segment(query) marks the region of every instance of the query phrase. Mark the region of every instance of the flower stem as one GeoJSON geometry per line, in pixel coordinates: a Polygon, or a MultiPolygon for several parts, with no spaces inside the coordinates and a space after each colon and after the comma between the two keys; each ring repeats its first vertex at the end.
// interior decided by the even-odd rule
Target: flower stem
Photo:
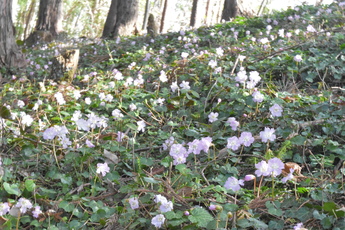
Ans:
{"type": "Polygon", "coordinates": [[[18,216],[16,224],[16,230],[18,230],[19,229],[19,225],[21,214],[20,210],[19,209],[18,216]]]}
{"type": "Polygon", "coordinates": [[[263,179],[263,176],[261,176],[261,177],[258,188],[257,197],[261,196],[260,195],[260,190],[263,179]]]}
{"type": "Polygon", "coordinates": [[[272,198],[274,201],[274,195],[275,183],[273,173],[272,175],[272,198]]]}

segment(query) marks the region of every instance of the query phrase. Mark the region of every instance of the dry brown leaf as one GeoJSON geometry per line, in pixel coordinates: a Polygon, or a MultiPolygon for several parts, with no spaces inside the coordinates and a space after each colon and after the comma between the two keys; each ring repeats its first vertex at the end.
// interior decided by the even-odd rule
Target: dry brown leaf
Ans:
{"type": "Polygon", "coordinates": [[[282,171],[283,175],[286,176],[290,173],[290,169],[293,169],[295,174],[298,176],[304,176],[301,173],[302,167],[297,164],[298,163],[290,162],[286,162],[284,165],[284,169],[282,171]]]}

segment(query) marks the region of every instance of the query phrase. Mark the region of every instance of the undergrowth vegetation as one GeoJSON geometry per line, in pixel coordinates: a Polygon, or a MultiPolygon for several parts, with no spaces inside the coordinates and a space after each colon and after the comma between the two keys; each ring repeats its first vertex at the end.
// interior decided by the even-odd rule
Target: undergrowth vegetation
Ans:
{"type": "Polygon", "coordinates": [[[345,2],[338,2],[331,5],[316,7],[307,5],[261,17],[237,18],[232,22],[180,32],[160,35],[154,39],[147,37],[131,37],[112,40],[58,42],[25,48],[28,61],[27,73],[15,76],[2,86],[0,111],[1,165],[0,207],[1,221],[5,229],[262,229],[345,229],[344,193],[345,157],[345,55],[344,14],[345,2]],[[51,58],[62,50],[73,47],[80,49],[79,67],[73,79],[51,79],[51,58]]]}

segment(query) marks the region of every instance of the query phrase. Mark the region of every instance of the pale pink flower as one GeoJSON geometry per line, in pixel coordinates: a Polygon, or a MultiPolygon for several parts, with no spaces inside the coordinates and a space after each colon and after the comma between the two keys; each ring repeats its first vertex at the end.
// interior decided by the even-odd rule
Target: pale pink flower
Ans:
{"type": "Polygon", "coordinates": [[[104,163],[99,163],[97,164],[97,168],[96,173],[101,174],[103,175],[101,176],[104,176],[111,171],[110,170],[110,169],[107,163],[106,162],[104,163]]]}
{"type": "Polygon", "coordinates": [[[161,82],[167,82],[168,80],[167,76],[164,70],[162,70],[161,69],[159,78],[161,82]]]}
{"type": "Polygon", "coordinates": [[[154,198],[154,202],[158,204],[159,203],[164,203],[168,202],[167,198],[159,194],[157,195],[155,195],[154,198]]]}
{"type": "Polygon", "coordinates": [[[239,122],[235,119],[237,118],[231,117],[229,117],[226,122],[227,123],[230,125],[232,130],[235,131],[236,131],[239,125],[239,122]]]}
{"type": "Polygon", "coordinates": [[[255,140],[253,136],[252,137],[252,133],[248,132],[242,132],[239,138],[240,143],[247,147],[249,147],[254,141],[255,140]]]}
{"type": "Polygon", "coordinates": [[[141,120],[139,121],[137,121],[138,128],[137,126],[137,128],[138,132],[142,131],[143,133],[145,130],[146,125],[145,121],[141,120]]]}
{"type": "Polygon", "coordinates": [[[183,52],[182,51],[181,56],[183,59],[187,58],[189,54],[185,52],[183,52]]]}
{"type": "Polygon", "coordinates": [[[241,145],[241,143],[238,138],[239,137],[234,136],[227,139],[227,148],[232,149],[230,150],[235,151],[239,149],[241,145]]]}
{"type": "Polygon", "coordinates": [[[274,134],[275,130],[276,129],[272,128],[265,127],[264,131],[261,131],[260,133],[260,137],[262,141],[263,142],[274,141],[276,139],[276,135],[274,134]]]}
{"type": "Polygon", "coordinates": [[[130,205],[131,209],[134,209],[132,210],[139,208],[139,202],[137,197],[131,197],[133,198],[129,198],[128,201],[130,205]]]}
{"type": "Polygon", "coordinates": [[[184,90],[189,90],[190,89],[189,82],[185,81],[181,81],[183,82],[178,86],[182,87],[180,88],[184,90]]]}
{"type": "Polygon", "coordinates": [[[0,216],[6,215],[10,210],[10,206],[9,206],[8,202],[4,202],[6,203],[0,203],[0,216]]]}
{"type": "Polygon", "coordinates": [[[255,175],[249,174],[244,177],[244,181],[250,181],[255,179],[256,178],[255,175]]]}
{"type": "Polygon", "coordinates": [[[211,123],[212,123],[218,120],[218,115],[220,115],[216,112],[211,112],[208,116],[210,124],[211,123]]]}
{"type": "Polygon", "coordinates": [[[179,89],[179,85],[178,87],[177,82],[173,82],[171,86],[170,85],[172,92],[174,92],[179,89]]]}
{"type": "Polygon", "coordinates": [[[36,205],[38,206],[35,206],[34,210],[32,212],[34,218],[38,218],[39,216],[42,212],[40,206],[36,205]]]}
{"type": "Polygon", "coordinates": [[[86,140],[86,142],[85,142],[88,147],[91,148],[95,147],[95,146],[90,140],[86,140]]]}
{"type": "Polygon", "coordinates": [[[168,212],[172,210],[173,210],[173,205],[172,201],[169,201],[161,203],[160,208],[159,206],[159,210],[163,213],[168,212]]]}
{"type": "Polygon", "coordinates": [[[286,177],[282,178],[281,182],[282,180],[282,183],[286,183],[288,181],[293,179],[295,177],[293,175],[294,169],[290,168],[290,172],[286,177]]]}
{"type": "Polygon", "coordinates": [[[153,225],[158,228],[162,227],[163,223],[164,225],[165,219],[165,218],[163,214],[159,214],[157,215],[154,217],[153,217],[151,221],[152,225],[153,225]]]}
{"type": "Polygon", "coordinates": [[[278,117],[282,116],[283,109],[280,105],[276,104],[273,105],[273,106],[269,108],[270,111],[272,116],[274,117],[278,117]]]}
{"type": "Polygon", "coordinates": [[[281,173],[284,168],[284,164],[280,159],[275,157],[276,158],[270,158],[272,159],[268,160],[268,166],[270,171],[272,175],[273,176],[275,177],[281,174],[281,173]]]}
{"type": "Polygon", "coordinates": [[[302,56],[301,55],[298,55],[294,56],[294,61],[299,62],[303,61],[302,60],[302,56]]]}
{"type": "Polygon", "coordinates": [[[209,206],[209,210],[214,211],[216,210],[216,205],[212,204],[209,206]]]}
{"type": "Polygon", "coordinates": [[[253,99],[253,101],[257,103],[261,103],[264,99],[264,95],[260,92],[259,91],[255,91],[252,95],[253,99]]]}
{"type": "Polygon", "coordinates": [[[32,208],[32,204],[28,199],[24,198],[20,198],[15,206],[16,207],[20,208],[20,212],[23,214],[27,212],[27,210],[32,208]]]}
{"type": "Polygon", "coordinates": [[[229,177],[225,183],[224,187],[227,189],[230,189],[234,191],[234,192],[239,191],[244,184],[244,182],[241,178],[241,180],[236,179],[238,178],[233,177],[229,177]]]}
{"type": "Polygon", "coordinates": [[[266,161],[262,161],[256,164],[255,165],[255,166],[257,170],[255,172],[256,176],[260,177],[261,176],[269,176],[271,174],[271,170],[270,170],[268,165],[266,161]]]}

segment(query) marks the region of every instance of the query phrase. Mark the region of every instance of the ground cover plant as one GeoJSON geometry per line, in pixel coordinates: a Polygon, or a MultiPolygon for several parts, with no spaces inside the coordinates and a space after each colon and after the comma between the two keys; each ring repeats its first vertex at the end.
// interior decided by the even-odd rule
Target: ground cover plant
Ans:
{"type": "Polygon", "coordinates": [[[1,185],[0,220],[4,229],[249,229],[345,229],[344,215],[345,91],[344,85],[345,69],[344,1],[320,7],[304,6],[256,18],[238,18],[232,22],[157,36],[154,40],[147,37],[133,37],[111,40],[57,42],[25,47],[28,63],[27,73],[12,76],[11,80],[2,86],[0,111],[1,185]],[[81,54],[78,71],[73,79],[51,79],[52,58],[67,47],[79,48],[81,54]]]}

